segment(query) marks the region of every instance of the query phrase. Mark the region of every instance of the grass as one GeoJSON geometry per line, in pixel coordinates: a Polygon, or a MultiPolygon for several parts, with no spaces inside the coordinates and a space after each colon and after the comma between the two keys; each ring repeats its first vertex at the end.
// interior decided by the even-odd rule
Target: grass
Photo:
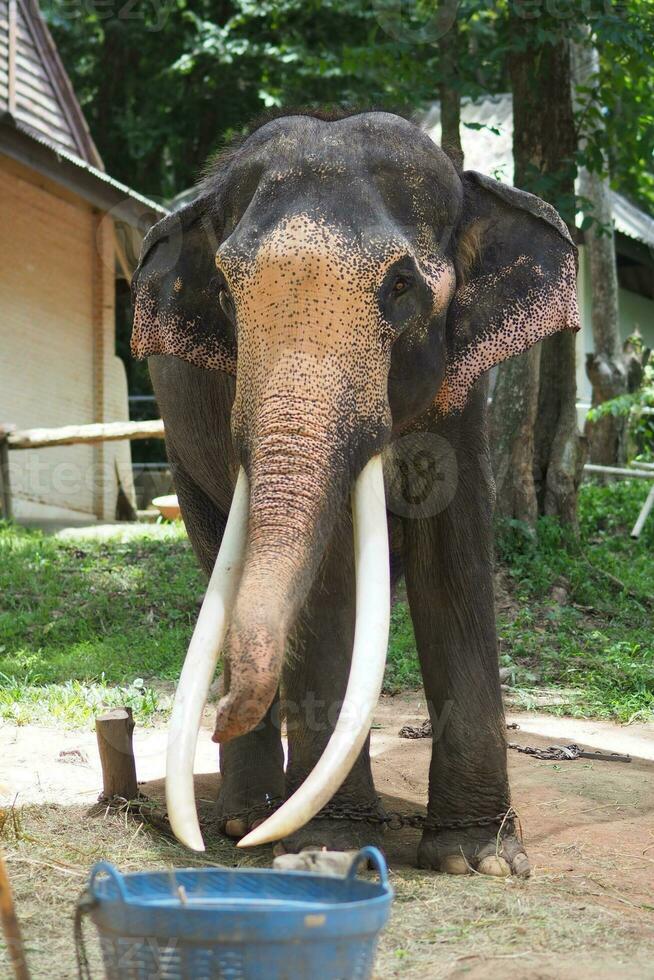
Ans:
{"type": "Polygon", "coordinates": [[[650,518],[638,542],[629,538],[629,531],[650,488],[642,481],[626,481],[607,486],[585,485],[580,496],[580,539],[578,543],[555,523],[546,519],[540,522],[536,540],[516,524],[503,524],[497,535],[497,557],[505,571],[516,609],[499,617],[502,664],[512,669],[514,684],[527,693],[543,686],[559,688],[562,702],[547,710],[580,716],[612,717],[621,721],[650,720],[654,717],[654,636],[651,630],[654,606],[654,567],[652,560],[654,521],[650,518]]]}
{"type": "MultiPolygon", "coordinates": [[[[649,519],[638,542],[628,536],[650,487],[643,481],[633,480],[610,485],[584,484],[580,494],[580,536],[578,541],[551,520],[541,519],[536,536],[518,522],[498,523],[496,538],[498,573],[509,601],[498,603],[498,626],[502,666],[510,668],[517,706],[544,708],[537,697],[544,687],[557,693],[556,704],[546,705],[543,710],[583,717],[610,717],[622,721],[654,719],[654,560],[654,518],[649,519]],[[621,589],[614,579],[622,581],[629,591],[621,589]]],[[[386,677],[386,689],[396,692],[421,683],[409,613],[405,603],[397,603],[392,613],[392,638],[386,677]]]]}
{"type": "Polygon", "coordinates": [[[145,683],[142,678],[137,678],[129,685],[108,684],[103,676],[99,682],[86,682],[75,679],[62,684],[32,683],[29,675],[22,679],[0,674],[0,718],[11,721],[17,725],[32,723],[54,724],[66,727],[71,725],[92,726],[100,709],[129,706],[142,723],[167,717],[172,703],[171,695],[163,695],[145,683]]]}
{"type": "MultiPolygon", "coordinates": [[[[60,540],[0,522],[0,717],[19,723],[51,721],[71,725],[88,725],[100,704],[130,703],[141,723],[166,716],[170,701],[158,682],[176,680],[205,585],[183,531],[172,525],[162,537],[159,529],[128,541],[60,540]]],[[[509,599],[499,605],[500,662],[511,670],[522,704],[529,705],[542,685],[560,691],[560,703],[549,710],[588,716],[614,717],[623,721],[654,716],[654,646],[650,598],[654,593],[654,518],[647,523],[639,542],[627,536],[649,487],[642,481],[626,481],[611,486],[585,485],[580,496],[580,540],[578,544],[552,521],[541,520],[536,538],[515,521],[499,526],[497,538],[498,565],[509,599]],[[630,592],[623,591],[606,573],[624,582],[630,592]]],[[[393,611],[385,690],[392,692],[419,686],[421,680],[407,603],[399,601],[393,611]]]]}
{"type": "Polygon", "coordinates": [[[159,528],[130,541],[64,541],[10,525],[0,523],[0,716],[19,722],[53,720],[71,724],[89,723],[98,704],[129,703],[143,722],[167,711],[169,704],[152,686],[153,679],[176,679],[205,585],[183,530],[172,525],[162,538],[159,528]]]}

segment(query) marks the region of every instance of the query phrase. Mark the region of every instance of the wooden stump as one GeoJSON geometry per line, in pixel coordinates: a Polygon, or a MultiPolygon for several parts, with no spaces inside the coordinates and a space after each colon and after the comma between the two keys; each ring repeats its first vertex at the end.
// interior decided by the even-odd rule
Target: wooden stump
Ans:
{"type": "Polygon", "coordinates": [[[119,797],[127,800],[136,799],[138,792],[135,762],[133,750],[132,737],[135,725],[130,707],[111,709],[96,718],[96,735],[103,776],[103,789],[102,798],[108,799],[119,797]]]}

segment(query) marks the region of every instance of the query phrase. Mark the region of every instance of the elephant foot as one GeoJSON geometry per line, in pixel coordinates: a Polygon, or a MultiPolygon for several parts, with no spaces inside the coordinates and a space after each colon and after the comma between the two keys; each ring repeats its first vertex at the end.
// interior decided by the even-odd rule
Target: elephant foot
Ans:
{"type": "Polygon", "coordinates": [[[273,852],[275,856],[291,853],[298,853],[307,849],[320,849],[324,848],[328,851],[344,851],[357,850],[366,845],[371,844],[381,847],[383,836],[383,825],[357,821],[326,819],[314,819],[293,834],[285,838],[274,846],[273,852]]]}
{"type": "Polygon", "coordinates": [[[499,823],[495,826],[442,831],[424,831],[418,850],[418,867],[450,874],[470,874],[474,872],[495,877],[515,876],[525,878],[530,876],[530,863],[523,845],[514,834],[507,834],[498,839],[500,828],[499,823]]]}

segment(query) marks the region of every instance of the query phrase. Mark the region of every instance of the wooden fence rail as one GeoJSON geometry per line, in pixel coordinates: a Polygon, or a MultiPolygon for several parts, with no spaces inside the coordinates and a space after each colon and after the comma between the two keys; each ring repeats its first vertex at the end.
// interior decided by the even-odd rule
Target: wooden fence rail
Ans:
{"type": "Polygon", "coordinates": [[[77,444],[91,444],[106,441],[131,440],[154,438],[164,438],[164,427],[162,419],[136,422],[95,423],[84,425],[18,430],[12,425],[0,423],[0,504],[4,519],[12,519],[12,508],[9,463],[9,451],[52,447],[77,444]]]}
{"type": "MultiPolygon", "coordinates": [[[[163,420],[150,420],[137,422],[118,422],[22,430],[16,430],[14,426],[0,424],[0,503],[4,519],[11,519],[12,513],[8,450],[32,449],[77,444],[90,444],[105,441],[132,440],[165,437],[163,420]]],[[[654,471],[646,463],[641,470],[585,464],[585,471],[616,476],[654,479],[654,471]]],[[[654,493],[649,496],[631,535],[637,537],[646,518],[654,505],[654,493]]]]}
{"type": "Polygon", "coordinates": [[[95,443],[105,441],[132,440],[164,437],[164,426],[162,420],[149,420],[138,422],[124,422],[102,423],[52,428],[42,428],[19,431],[9,431],[6,436],[9,449],[29,449],[86,443],[95,443]]]}

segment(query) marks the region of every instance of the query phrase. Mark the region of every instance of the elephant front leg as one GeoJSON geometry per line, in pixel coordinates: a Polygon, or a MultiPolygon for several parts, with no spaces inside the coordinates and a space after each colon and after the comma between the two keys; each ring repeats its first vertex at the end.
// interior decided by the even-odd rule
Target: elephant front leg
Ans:
{"type": "Polygon", "coordinates": [[[218,800],[218,818],[221,831],[230,837],[239,839],[267,817],[273,808],[280,803],[284,796],[284,758],[280,727],[279,693],[263,719],[253,731],[220,746],[220,761],[221,783],[218,800]]]}
{"type": "Polygon", "coordinates": [[[420,867],[458,874],[473,871],[494,875],[529,875],[529,862],[510,818],[502,820],[510,805],[506,755],[505,722],[499,681],[491,557],[491,493],[487,469],[479,458],[459,460],[458,486],[453,500],[443,512],[429,519],[405,520],[405,554],[407,589],[424,683],[433,727],[433,744],[429,778],[428,816],[434,827],[424,831],[417,855],[420,867]],[[446,826],[461,820],[460,828],[446,826]]]}

